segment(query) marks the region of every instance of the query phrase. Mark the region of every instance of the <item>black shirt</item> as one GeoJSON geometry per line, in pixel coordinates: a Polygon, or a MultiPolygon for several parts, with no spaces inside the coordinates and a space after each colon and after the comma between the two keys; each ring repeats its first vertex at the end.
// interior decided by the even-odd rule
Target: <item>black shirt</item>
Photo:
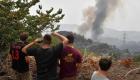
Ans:
{"type": "Polygon", "coordinates": [[[59,44],[54,47],[44,49],[42,48],[31,48],[27,50],[27,54],[31,56],[34,56],[36,61],[37,67],[37,80],[58,80],[57,70],[58,60],[59,56],[63,49],[63,44],[61,43],[59,44]]]}

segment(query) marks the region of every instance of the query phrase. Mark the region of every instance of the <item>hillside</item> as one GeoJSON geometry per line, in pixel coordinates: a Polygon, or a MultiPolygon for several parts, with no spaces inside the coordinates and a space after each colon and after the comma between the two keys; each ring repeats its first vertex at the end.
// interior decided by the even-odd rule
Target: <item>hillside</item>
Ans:
{"type": "MultiPolygon", "coordinates": [[[[79,35],[75,33],[74,32],[75,42],[74,43],[75,47],[80,48],[78,49],[84,50],[85,53],[85,51],[90,52],[94,52],[98,54],[96,55],[113,55],[117,58],[120,56],[121,52],[121,51],[114,46],[109,45],[105,43],[95,42],[94,43],[91,39],[87,39],[83,36],[79,35]]],[[[70,32],[66,31],[61,31],[60,33],[64,35],[68,34],[70,32]]]]}
{"type": "MultiPolygon", "coordinates": [[[[140,32],[136,31],[120,31],[107,28],[104,28],[104,32],[99,38],[99,42],[101,43],[105,43],[109,45],[115,46],[120,49],[122,50],[125,49],[129,49],[129,51],[133,53],[138,52],[140,52],[140,32]],[[125,46],[124,43],[124,39],[123,41],[124,36],[124,32],[126,34],[125,39],[125,46]]],[[[60,30],[62,30],[71,31],[76,33],[79,34],[78,31],[78,25],[70,24],[61,24],[60,30]]],[[[86,40],[91,39],[90,36],[90,32],[87,32],[87,34],[84,34],[84,38],[88,39],[86,40]]],[[[82,34],[84,33],[80,33],[80,35],[82,34]]],[[[78,41],[77,44],[79,44],[78,41]]]]}

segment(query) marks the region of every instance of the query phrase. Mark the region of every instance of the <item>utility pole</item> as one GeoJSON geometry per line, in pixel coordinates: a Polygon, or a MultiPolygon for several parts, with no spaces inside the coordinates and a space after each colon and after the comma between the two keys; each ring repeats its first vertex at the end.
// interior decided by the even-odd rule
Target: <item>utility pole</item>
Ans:
{"type": "Polygon", "coordinates": [[[123,44],[125,47],[126,43],[126,32],[124,32],[123,35],[123,44]]]}

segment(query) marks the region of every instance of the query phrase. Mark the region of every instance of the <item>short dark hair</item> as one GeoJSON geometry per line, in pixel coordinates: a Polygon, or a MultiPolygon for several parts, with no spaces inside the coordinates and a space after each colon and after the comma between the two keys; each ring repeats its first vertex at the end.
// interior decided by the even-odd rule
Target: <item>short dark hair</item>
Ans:
{"type": "Polygon", "coordinates": [[[110,69],[108,68],[110,68],[112,64],[112,60],[110,58],[106,58],[104,57],[100,59],[99,62],[99,66],[101,70],[106,71],[110,69]]]}
{"type": "Polygon", "coordinates": [[[27,40],[28,36],[28,32],[21,32],[20,35],[20,40],[25,41],[27,40]]]}
{"type": "Polygon", "coordinates": [[[73,33],[70,33],[66,35],[67,40],[68,38],[68,43],[74,43],[74,38],[73,33]]]}
{"type": "Polygon", "coordinates": [[[45,34],[43,38],[43,43],[46,44],[51,44],[52,39],[51,36],[52,35],[46,34],[45,34]]]}

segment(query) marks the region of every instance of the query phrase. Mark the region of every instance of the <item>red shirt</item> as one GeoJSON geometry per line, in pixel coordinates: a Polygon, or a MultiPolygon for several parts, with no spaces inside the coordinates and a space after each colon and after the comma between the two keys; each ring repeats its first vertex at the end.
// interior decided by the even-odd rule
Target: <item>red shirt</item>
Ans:
{"type": "Polygon", "coordinates": [[[60,77],[61,79],[65,77],[69,77],[76,76],[77,72],[77,68],[76,65],[77,63],[81,63],[82,59],[81,55],[80,55],[79,51],[74,48],[67,46],[65,46],[62,53],[60,57],[60,77]]]}

